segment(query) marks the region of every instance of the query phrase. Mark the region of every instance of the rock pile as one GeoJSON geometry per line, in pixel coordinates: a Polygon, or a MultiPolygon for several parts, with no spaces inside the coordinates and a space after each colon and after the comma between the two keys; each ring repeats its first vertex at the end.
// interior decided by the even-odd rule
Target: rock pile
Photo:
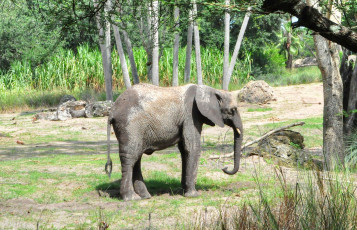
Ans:
{"type": "Polygon", "coordinates": [[[62,121],[73,118],[86,117],[99,117],[108,116],[110,110],[114,102],[108,101],[99,101],[91,103],[87,103],[86,101],[77,101],[72,95],[66,95],[61,98],[59,106],[53,111],[49,111],[37,113],[35,117],[37,121],[43,119],[45,120],[62,121]]]}

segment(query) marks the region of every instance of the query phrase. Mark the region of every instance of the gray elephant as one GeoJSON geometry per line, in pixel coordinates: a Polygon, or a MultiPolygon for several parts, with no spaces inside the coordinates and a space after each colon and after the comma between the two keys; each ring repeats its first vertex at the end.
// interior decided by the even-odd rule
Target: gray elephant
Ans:
{"type": "Polygon", "coordinates": [[[110,176],[112,164],[109,154],[110,125],[112,125],[119,144],[119,150],[122,172],[122,178],[120,188],[120,194],[124,200],[131,200],[142,199],[151,197],[144,182],[141,170],[141,158],[144,153],[149,155],[156,151],[178,144],[182,160],[182,174],[181,183],[186,197],[197,197],[197,192],[195,188],[198,164],[201,150],[200,138],[203,124],[223,126],[227,125],[233,128],[234,134],[234,168],[230,171],[224,168],[224,172],[231,175],[235,174],[239,169],[243,131],[242,122],[237,107],[237,101],[234,95],[228,91],[217,90],[207,86],[190,84],[178,87],[160,87],[147,84],[138,84],[127,90],[119,96],[113,106],[108,119],[108,160],[106,166],[106,171],[110,176]]]}

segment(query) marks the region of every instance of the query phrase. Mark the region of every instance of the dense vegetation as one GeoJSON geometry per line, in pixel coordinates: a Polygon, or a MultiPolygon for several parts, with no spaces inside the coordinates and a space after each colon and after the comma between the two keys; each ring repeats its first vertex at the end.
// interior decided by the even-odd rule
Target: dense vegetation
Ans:
{"type": "MultiPolygon", "coordinates": [[[[104,82],[102,60],[98,45],[98,35],[94,18],[90,17],[80,20],[73,18],[71,10],[60,4],[57,9],[50,5],[43,5],[29,1],[17,0],[16,4],[9,2],[5,2],[0,15],[0,50],[2,54],[0,58],[0,110],[7,110],[18,107],[54,106],[62,94],[70,93],[85,99],[89,94],[103,100],[104,82]],[[61,24],[57,19],[62,16],[61,24]],[[30,90],[32,97],[27,96],[30,90]]],[[[230,88],[234,89],[239,88],[248,81],[254,79],[263,79],[274,85],[306,83],[321,80],[318,71],[303,70],[290,72],[285,70],[286,54],[284,47],[287,29],[290,25],[285,19],[275,15],[252,15],[246,32],[241,50],[232,76],[230,88]]],[[[199,6],[199,16],[203,83],[217,88],[221,88],[223,71],[223,44],[224,36],[222,15],[223,11],[199,6]]],[[[160,60],[159,64],[160,84],[166,86],[171,85],[173,56],[172,41],[172,22],[167,22],[166,28],[160,28],[161,33],[160,60]]],[[[132,41],[135,60],[141,82],[148,82],[147,75],[147,55],[142,44],[142,38],[135,31],[134,25],[128,24],[127,30],[132,41]]],[[[294,34],[293,53],[295,58],[310,56],[313,45],[311,37],[306,34],[306,30],[296,30],[294,34]]],[[[186,53],[187,23],[187,13],[183,8],[180,26],[181,37],[179,53],[179,83],[184,84],[183,79],[186,53]]],[[[113,87],[116,92],[121,92],[124,88],[122,72],[118,55],[115,49],[114,39],[112,39],[112,47],[113,87]]],[[[243,20],[244,12],[232,11],[230,47],[232,51],[243,20]]],[[[196,83],[196,74],[195,55],[193,50],[191,62],[191,77],[190,82],[196,83]]],[[[85,15],[85,9],[80,8],[80,12],[85,15]]],[[[161,17],[168,17],[167,13],[161,17]]],[[[130,65],[128,64],[130,74],[130,65]]]]}

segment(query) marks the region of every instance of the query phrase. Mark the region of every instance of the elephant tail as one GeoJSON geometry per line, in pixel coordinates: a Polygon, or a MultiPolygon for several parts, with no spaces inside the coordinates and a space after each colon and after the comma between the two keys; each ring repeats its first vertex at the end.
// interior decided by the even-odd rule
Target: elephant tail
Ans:
{"type": "Polygon", "coordinates": [[[112,161],[110,155],[110,143],[111,127],[112,120],[111,115],[109,115],[107,125],[107,161],[105,165],[105,171],[109,178],[111,177],[112,169],[112,161]]]}

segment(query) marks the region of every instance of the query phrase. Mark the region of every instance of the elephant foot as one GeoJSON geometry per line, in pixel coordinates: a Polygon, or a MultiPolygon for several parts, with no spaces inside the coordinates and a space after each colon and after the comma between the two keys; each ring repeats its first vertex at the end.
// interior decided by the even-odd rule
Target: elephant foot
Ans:
{"type": "Polygon", "coordinates": [[[140,193],[139,196],[143,199],[150,199],[151,197],[150,193],[146,192],[148,193],[140,193]]]}
{"type": "Polygon", "coordinates": [[[195,190],[190,190],[184,193],[185,198],[186,197],[197,197],[198,196],[198,192],[195,190]]]}
{"type": "Polygon", "coordinates": [[[134,189],[137,194],[143,199],[147,199],[151,198],[151,196],[149,192],[148,192],[146,187],[143,181],[135,181],[134,184],[134,189]]]}
{"type": "Polygon", "coordinates": [[[141,197],[137,194],[134,192],[133,193],[125,195],[122,195],[123,200],[126,201],[137,200],[141,200],[141,197]]]}

